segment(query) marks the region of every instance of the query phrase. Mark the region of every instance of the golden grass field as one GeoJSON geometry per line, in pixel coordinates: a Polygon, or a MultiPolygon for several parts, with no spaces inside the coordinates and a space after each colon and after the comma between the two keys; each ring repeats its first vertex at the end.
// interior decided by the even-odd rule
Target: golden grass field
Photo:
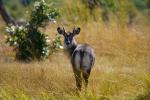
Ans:
{"type": "Polygon", "coordinates": [[[88,43],[94,48],[96,57],[96,61],[94,66],[89,80],[89,84],[87,92],[84,91],[78,92],[76,90],[75,82],[71,65],[68,57],[64,54],[63,50],[60,50],[50,56],[47,60],[41,61],[34,61],[29,63],[19,62],[14,59],[14,53],[10,47],[5,43],[5,39],[4,30],[5,24],[1,19],[0,24],[0,62],[0,100],[150,100],[150,29],[150,25],[149,20],[142,20],[141,21],[139,17],[139,21],[133,24],[133,26],[129,27],[119,24],[119,22],[110,22],[110,24],[105,24],[100,21],[96,22],[89,22],[85,24],[63,24],[60,21],[56,24],[50,24],[44,31],[52,38],[57,32],[56,30],[58,26],[64,26],[67,30],[71,30],[75,26],[81,26],[81,33],[75,39],[80,43],[88,43]]]}
{"type": "MultiPolygon", "coordinates": [[[[118,25],[114,26],[107,27],[97,23],[92,23],[92,24],[81,26],[81,31],[80,35],[76,37],[78,42],[83,43],[85,42],[89,44],[94,48],[96,56],[96,62],[92,71],[90,78],[89,85],[87,93],[82,92],[78,94],[76,90],[75,82],[72,69],[70,64],[69,59],[63,52],[64,51],[59,51],[51,55],[50,58],[44,61],[38,61],[27,63],[18,62],[14,60],[14,54],[11,49],[8,45],[4,43],[5,39],[3,34],[1,34],[0,47],[0,99],[5,100],[29,100],[35,98],[35,100],[64,99],[64,100],[68,99],[72,100],[81,99],[95,100],[99,99],[114,100],[132,100],[138,98],[139,95],[144,95],[147,89],[146,85],[146,81],[150,74],[150,50],[150,35],[148,34],[150,31],[148,27],[144,27],[137,26],[130,28],[125,28],[121,29],[118,25]]],[[[56,29],[58,25],[51,25],[45,31],[56,34],[56,29]]]]}

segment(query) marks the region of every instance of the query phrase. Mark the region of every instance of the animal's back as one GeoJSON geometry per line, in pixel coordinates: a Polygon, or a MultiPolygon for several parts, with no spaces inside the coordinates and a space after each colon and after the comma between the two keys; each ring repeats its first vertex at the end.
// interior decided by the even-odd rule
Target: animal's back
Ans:
{"type": "Polygon", "coordinates": [[[77,46],[72,55],[72,60],[73,68],[74,66],[76,70],[81,70],[86,71],[91,69],[94,63],[95,58],[93,49],[88,45],[86,44],[81,44],[77,45],[77,46]]]}

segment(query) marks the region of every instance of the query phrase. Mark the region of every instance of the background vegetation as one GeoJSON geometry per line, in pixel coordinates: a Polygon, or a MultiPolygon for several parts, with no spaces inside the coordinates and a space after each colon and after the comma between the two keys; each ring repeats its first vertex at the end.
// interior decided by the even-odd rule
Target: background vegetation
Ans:
{"type": "MultiPolygon", "coordinates": [[[[150,0],[92,0],[95,2],[92,3],[87,0],[46,0],[53,8],[57,8],[59,10],[60,14],[56,24],[51,23],[44,29],[40,30],[47,34],[52,40],[57,33],[56,30],[58,26],[64,26],[68,30],[72,30],[76,26],[81,26],[81,33],[76,38],[79,43],[87,43],[91,45],[94,49],[96,54],[96,62],[92,71],[89,82],[88,92],[86,94],[83,90],[81,93],[77,93],[75,83],[71,66],[68,59],[62,50],[50,56],[47,60],[38,62],[24,63],[13,60],[15,55],[11,48],[5,42],[5,24],[1,17],[0,20],[0,86],[0,99],[9,100],[28,100],[33,99],[38,100],[61,99],[59,100],[65,99],[74,100],[79,99],[84,100],[88,99],[89,100],[93,99],[94,100],[135,100],[150,100],[150,32],[150,0]]],[[[30,5],[25,7],[26,6],[21,5],[19,0],[4,0],[6,7],[9,12],[14,18],[18,20],[23,19],[29,20],[29,16],[32,8],[33,8],[33,0],[30,5]]]]}

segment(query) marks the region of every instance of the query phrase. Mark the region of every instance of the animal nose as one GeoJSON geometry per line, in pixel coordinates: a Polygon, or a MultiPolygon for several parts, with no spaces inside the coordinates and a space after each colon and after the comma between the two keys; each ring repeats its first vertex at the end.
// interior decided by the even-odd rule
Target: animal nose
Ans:
{"type": "Polygon", "coordinates": [[[69,45],[70,43],[70,41],[67,41],[66,44],[69,45]]]}

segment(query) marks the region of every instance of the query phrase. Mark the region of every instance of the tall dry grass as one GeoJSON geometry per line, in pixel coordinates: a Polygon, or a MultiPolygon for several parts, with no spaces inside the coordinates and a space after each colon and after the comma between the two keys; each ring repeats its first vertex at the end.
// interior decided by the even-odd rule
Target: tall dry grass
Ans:
{"type": "MultiPolygon", "coordinates": [[[[96,61],[89,80],[89,86],[87,91],[77,92],[76,89],[75,82],[71,65],[68,57],[61,50],[50,56],[50,58],[44,61],[36,61],[29,63],[17,62],[14,58],[14,54],[12,50],[9,46],[4,43],[5,39],[4,40],[5,35],[0,33],[0,99],[5,100],[67,100],[75,100],[79,99],[84,100],[122,100],[145,99],[149,100],[149,89],[150,61],[150,37],[149,32],[150,32],[148,20],[141,14],[139,13],[138,17],[135,19],[135,23],[131,27],[127,27],[123,22],[117,21],[117,18],[112,18],[108,24],[103,23],[101,19],[97,18],[97,21],[93,21],[93,18],[89,15],[88,10],[84,5],[80,4],[79,0],[72,7],[72,4],[66,4],[69,3],[73,3],[73,0],[69,2],[65,1],[65,6],[62,10],[66,11],[59,20],[57,24],[50,24],[44,31],[52,38],[57,33],[56,30],[58,26],[64,26],[67,30],[71,30],[75,26],[81,26],[81,33],[75,39],[80,43],[88,43],[94,48],[96,56],[96,61]],[[87,19],[84,19],[86,15],[87,19]]],[[[3,33],[4,23],[0,21],[2,23],[0,29],[3,33]]],[[[95,12],[101,12],[99,9],[95,12]]]]}
{"type": "MultiPolygon", "coordinates": [[[[0,60],[1,65],[0,70],[0,97],[7,100],[16,99],[29,100],[33,98],[46,100],[53,99],[114,99],[133,99],[140,94],[144,93],[145,80],[144,79],[149,73],[149,59],[150,55],[149,50],[149,39],[145,31],[136,29],[135,27],[130,29],[126,28],[125,30],[121,29],[116,26],[111,26],[107,27],[97,23],[90,23],[85,26],[81,26],[82,31],[81,31],[80,35],[76,37],[79,43],[87,43],[91,45],[94,49],[96,54],[96,62],[93,69],[90,78],[89,87],[87,93],[81,92],[81,94],[76,93],[76,89],[75,82],[72,69],[69,60],[63,52],[64,51],[59,51],[51,56],[48,60],[39,62],[25,63],[14,61],[14,55],[11,49],[4,43],[4,39],[2,37],[1,44],[1,49],[0,53],[1,55],[0,60]]],[[[55,30],[58,25],[50,26],[50,31],[47,27],[47,32],[56,34],[56,30],[55,30]]],[[[68,28],[68,30],[72,28],[68,28]]]]}

